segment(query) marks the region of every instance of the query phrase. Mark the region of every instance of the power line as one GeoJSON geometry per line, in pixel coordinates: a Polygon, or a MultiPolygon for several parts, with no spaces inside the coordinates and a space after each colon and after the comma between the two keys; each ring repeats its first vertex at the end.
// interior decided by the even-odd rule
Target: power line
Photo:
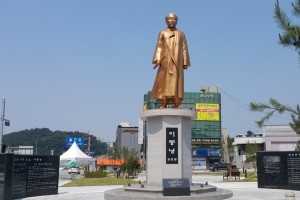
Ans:
{"type": "Polygon", "coordinates": [[[252,126],[254,125],[252,124],[251,124],[248,122],[236,116],[228,111],[227,109],[223,108],[222,109],[226,110],[229,114],[238,119],[252,126]]]}
{"type": "MultiPolygon", "coordinates": [[[[250,110],[245,108],[235,101],[238,101],[247,106],[249,106],[249,105],[239,100],[228,93],[222,89],[221,88],[221,92],[224,94],[230,99],[241,107],[245,110],[249,112],[253,115],[258,118],[260,118],[251,111],[250,110]]],[[[291,118],[288,118],[275,115],[271,115],[274,117],[280,118],[288,120],[291,120],[291,118]]],[[[266,114],[268,113],[264,112],[262,113],[266,114]]]]}
{"type": "Polygon", "coordinates": [[[238,103],[234,100],[232,99],[235,99],[240,102],[243,103],[243,104],[248,106],[248,105],[237,99],[223,90],[222,88],[221,90],[223,93],[224,94],[230,99],[238,105],[245,110],[249,112],[256,117],[259,118],[258,116],[257,116],[252,112],[248,109],[245,108],[238,103]]]}
{"type": "Polygon", "coordinates": [[[231,123],[229,123],[224,119],[221,120],[224,121],[233,129],[236,134],[238,134],[238,132],[233,128],[234,127],[229,124],[231,123]]]}

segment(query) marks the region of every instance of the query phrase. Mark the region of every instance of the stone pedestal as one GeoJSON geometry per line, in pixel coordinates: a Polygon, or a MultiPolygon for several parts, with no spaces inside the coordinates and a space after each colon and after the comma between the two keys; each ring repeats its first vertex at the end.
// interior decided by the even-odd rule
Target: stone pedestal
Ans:
{"type": "Polygon", "coordinates": [[[217,188],[211,185],[199,184],[192,184],[191,140],[191,121],[197,117],[195,111],[182,109],[156,109],[143,111],[140,115],[140,119],[147,121],[147,158],[146,162],[147,166],[147,184],[144,185],[136,184],[117,189],[108,190],[104,192],[104,200],[161,200],[165,199],[170,200],[219,200],[229,198],[233,196],[232,191],[217,188]],[[182,196],[164,196],[164,189],[162,183],[162,179],[177,179],[188,179],[190,186],[190,195],[182,196]],[[173,157],[173,161],[167,159],[173,157]]]}
{"type": "Polygon", "coordinates": [[[147,121],[147,152],[146,156],[147,172],[147,186],[162,187],[162,179],[177,178],[188,178],[191,186],[192,181],[191,143],[191,120],[196,119],[196,112],[191,110],[181,109],[154,109],[144,111],[140,114],[140,118],[145,121],[147,121]],[[167,139],[167,133],[176,138],[178,144],[174,143],[175,139],[167,139]],[[175,154],[170,154],[174,149],[177,151],[176,160],[171,157],[175,154]],[[168,162],[168,155],[171,155],[170,159],[168,162]]]}

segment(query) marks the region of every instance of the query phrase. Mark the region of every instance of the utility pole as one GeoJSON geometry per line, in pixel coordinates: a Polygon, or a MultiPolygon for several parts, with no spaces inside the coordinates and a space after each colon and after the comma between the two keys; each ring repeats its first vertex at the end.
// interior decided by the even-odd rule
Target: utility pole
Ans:
{"type": "Polygon", "coordinates": [[[90,156],[90,140],[91,140],[89,136],[88,141],[88,150],[90,156]]]}
{"type": "Polygon", "coordinates": [[[37,154],[37,139],[36,141],[36,156],[37,154]]]}
{"type": "Polygon", "coordinates": [[[3,139],[3,130],[4,122],[5,118],[4,120],[5,112],[5,99],[3,96],[2,102],[2,106],[1,121],[1,126],[0,141],[0,151],[2,154],[2,148],[3,142],[2,137],[3,139]]]}

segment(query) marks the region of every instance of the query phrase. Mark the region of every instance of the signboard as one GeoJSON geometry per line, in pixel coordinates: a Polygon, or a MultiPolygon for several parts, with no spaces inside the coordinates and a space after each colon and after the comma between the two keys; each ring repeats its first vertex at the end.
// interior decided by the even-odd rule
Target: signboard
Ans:
{"type": "Polygon", "coordinates": [[[166,164],[178,164],[178,128],[166,128],[166,164]]]}
{"type": "Polygon", "coordinates": [[[66,148],[70,148],[74,142],[74,140],[79,148],[83,148],[84,146],[84,137],[82,136],[68,136],[66,139],[66,148]]]}
{"type": "Polygon", "coordinates": [[[162,179],[163,191],[163,196],[190,196],[190,188],[189,179],[187,178],[184,178],[180,179],[162,179]]]}
{"type": "Polygon", "coordinates": [[[9,120],[5,120],[5,126],[10,126],[10,121],[9,120]]]}
{"type": "Polygon", "coordinates": [[[192,158],[192,168],[195,169],[206,169],[206,158],[192,158]]]}
{"type": "Polygon", "coordinates": [[[221,149],[209,149],[207,150],[208,156],[213,156],[220,157],[221,155],[221,149]]]}
{"type": "Polygon", "coordinates": [[[219,121],[220,116],[219,111],[219,104],[212,104],[200,103],[196,103],[195,109],[197,114],[197,116],[196,120],[214,121],[219,121]]]}
{"type": "Polygon", "coordinates": [[[258,184],[258,188],[284,189],[289,190],[296,190],[300,191],[300,151],[283,151],[279,152],[257,152],[257,164],[258,184]]]}
{"type": "Polygon", "coordinates": [[[208,138],[192,138],[192,145],[219,145],[220,143],[220,139],[208,138]]]}
{"type": "Polygon", "coordinates": [[[193,150],[192,152],[192,156],[196,156],[207,157],[208,153],[207,155],[207,150],[193,150]]]}
{"type": "Polygon", "coordinates": [[[138,124],[139,122],[138,131],[138,144],[143,144],[143,138],[144,140],[143,135],[143,119],[142,121],[139,117],[139,121],[138,124]]]}

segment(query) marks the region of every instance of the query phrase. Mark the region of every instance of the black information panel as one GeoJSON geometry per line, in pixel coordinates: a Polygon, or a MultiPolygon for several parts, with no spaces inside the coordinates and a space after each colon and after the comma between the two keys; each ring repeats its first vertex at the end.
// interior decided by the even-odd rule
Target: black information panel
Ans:
{"type": "Polygon", "coordinates": [[[12,176],[13,170],[12,172],[13,166],[13,154],[5,153],[6,154],[2,153],[4,154],[0,154],[0,199],[3,200],[11,200],[12,198],[11,192],[12,186],[12,176]]]}
{"type": "Polygon", "coordinates": [[[58,194],[59,165],[59,156],[46,156],[24,155],[15,155],[14,158],[13,183],[12,186],[12,195],[13,199],[20,198],[30,197],[34,196],[49,195],[58,194]]]}
{"type": "Polygon", "coordinates": [[[183,179],[162,179],[163,191],[163,196],[190,196],[190,190],[189,179],[185,178],[181,178],[183,179]]]}
{"type": "Polygon", "coordinates": [[[166,164],[178,164],[178,128],[166,128],[166,164]]]}
{"type": "Polygon", "coordinates": [[[5,163],[6,159],[5,158],[5,154],[0,154],[0,199],[3,199],[4,195],[5,186],[4,184],[5,168],[5,163]]]}
{"type": "Polygon", "coordinates": [[[257,152],[257,161],[258,183],[258,187],[261,188],[287,189],[292,190],[300,190],[300,151],[287,151],[283,152],[257,152]]]}

